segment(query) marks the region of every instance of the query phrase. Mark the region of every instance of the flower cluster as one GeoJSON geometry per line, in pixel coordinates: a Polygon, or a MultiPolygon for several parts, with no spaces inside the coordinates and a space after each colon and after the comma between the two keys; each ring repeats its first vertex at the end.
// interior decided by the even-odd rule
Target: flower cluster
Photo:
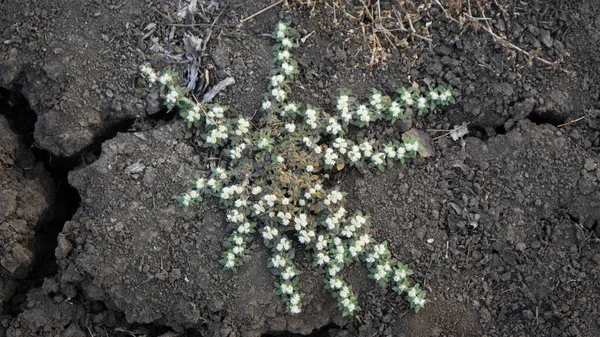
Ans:
{"type": "Polygon", "coordinates": [[[344,268],[355,262],[364,262],[369,269],[371,278],[384,287],[390,287],[405,298],[417,312],[426,304],[425,292],[409,278],[413,272],[393,257],[385,242],[379,244],[369,233],[370,222],[368,216],[359,211],[350,211],[345,208],[345,193],[335,189],[325,189],[323,180],[329,170],[341,170],[345,165],[372,166],[381,169],[417,156],[420,146],[418,139],[392,140],[385,143],[374,139],[354,139],[351,127],[367,127],[379,121],[393,122],[405,118],[406,111],[415,110],[420,114],[454,102],[452,87],[439,86],[423,94],[415,87],[399,89],[394,99],[374,89],[368,101],[362,103],[347,91],[341,93],[332,112],[307,104],[289,101],[291,94],[289,85],[299,70],[291,51],[297,44],[294,30],[286,23],[278,23],[273,37],[276,41],[273,51],[275,68],[268,80],[268,90],[262,105],[265,123],[256,129],[248,118],[231,113],[227,107],[216,104],[202,104],[187,98],[185,90],[176,84],[177,74],[168,71],[159,75],[148,65],[141,66],[141,71],[151,85],[159,82],[162,97],[167,108],[177,108],[188,127],[200,130],[204,146],[221,151],[229,159],[217,167],[196,177],[189,191],[177,198],[185,212],[208,196],[218,199],[227,210],[227,220],[234,229],[228,240],[220,262],[225,269],[236,271],[244,262],[250,243],[258,232],[264,244],[272,252],[267,266],[278,279],[276,292],[286,300],[287,312],[294,314],[301,313],[304,297],[299,282],[300,270],[294,261],[295,251],[301,247],[312,252],[314,264],[324,275],[325,287],[331,291],[344,315],[350,315],[359,310],[357,295],[343,277],[344,268]]]}

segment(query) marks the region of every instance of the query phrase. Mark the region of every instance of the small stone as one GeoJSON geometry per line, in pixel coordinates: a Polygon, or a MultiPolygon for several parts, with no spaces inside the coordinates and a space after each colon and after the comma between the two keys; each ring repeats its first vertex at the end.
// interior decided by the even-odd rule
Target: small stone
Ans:
{"type": "Polygon", "coordinates": [[[524,318],[528,320],[531,320],[533,317],[533,312],[530,310],[524,310],[522,313],[524,318]]]}
{"type": "Polygon", "coordinates": [[[589,172],[590,171],[595,170],[598,166],[594,160],[593,158],[587,158],[585,161],[584,165],[584,169],[589,172]]]}

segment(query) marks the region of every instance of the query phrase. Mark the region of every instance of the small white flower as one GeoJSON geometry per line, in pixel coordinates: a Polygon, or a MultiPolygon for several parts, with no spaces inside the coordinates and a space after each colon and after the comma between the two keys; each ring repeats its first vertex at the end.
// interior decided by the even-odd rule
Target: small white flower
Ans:
{"type": "Polygon", "coordinates": [[[414,104],[414,100],[412,95],[410,92],[406,92],[402,94],[401,98],[407,106],[410,106],[414,104]]]}
{"type": "Polygon", "coordinates": [[[413,299],[417,297],[417,292],[416,287],[415,289],[414,287],[410,289],[407,294],[408,296],[409,297],[413,299]]]}
{"type": "Polygon", "coordinates": [[[285,128],[288,132],[293,133],[296,129],[296,125],[293,123],[287,123],[286,125],[285,123],[285,128]]]}
{"type": "Polygon", "coordinates": [[[167,95],[165,98],[165,102],[168,104],[175,104],[179,95],[175,90],[171,90],[167,95]]]}
{"type": "Polygon", "coordinates": [[[338,160],[338,155],[335,153],[333,149],[329,148],[326,151],[324,158],[325,158],[325,164],[329,166],[335,165],[336,161],[337,158],[338,160]]]}
{"type": "Polygon", "coordinates": [[[314,150],[316,154],[321,154],[322,152],[322,147],[317,145],[318,146],[315,146],[314,150]]]}
{"type": "Polygon", "coordinates": [[[197,178],[195,185],[196,185],[196,189],[201,190],[199,189],[203,189],[206,186],[207,182],[208,181],[204,178],[199,178],[198,180],[197,178]]]}
{"type": "Polygon", "coordinates": [[[418,151],[419,147],[419,142],[416,140],[410,143],[406,143],[405,145],[406,151],[410,151],[408,152],[414,151],[418,151]]]}
{"type": "Polygon", "coordinates": [[[292,284],[288,282],[281,284],[281,290],[282,294],[289,294],[291,295],[293,293],[294,289],[292,284]]]}
{"type": "Polygon", "coordinates": [[[284,50],[279,52],[278,51],[277,57],[279,61],[286,61],[290,59],[291,58],[291,54],[288,50],[284,50]]]}
{"type": "Polygon", "coordinates": [[[440,96],[437,91],[431,91],[430,94],[431,99],[433,100],[437,100],[441,97],[440,96]]]}
{"type": "Polygon", "coordinates": [[[235,261],[233,260],[228,260],[227,262],[226,260],[225,267],[229,269],[230,269],[234,267],[235,265],[235,261]]]}
{"type": "Polygon", "coordinates": [[[272,104],[270,101],[263,101],[262,105],[262,109],[265,110],[267,110],[271,108],[272,104]]]}
{"type": "Polygon", "coordinates": [[[309,172],[313,172],[314,170],[314,169],[313,165],[307,165],[306,167],[306,171],[309,172]]]}
{"type": "Polygon", "coordinates": [[[301,310],[299,306],[295,305],[291,305],[290,308],[290,313],[293,314],[297,314],[301,313],[301,310]]]}
{"type": "Polygon", "coordinates": [[[354,163],[358,162],[361,158],[362,156],[360,150],[360,149],[358,146],[354,145],[350,151],[348,153],[348,158],[354,163]]]}
{"type": "Polygon", "coordinates": [[[281,67],[285,75],[289,76],[293,74],[295,70],[294,66],[291,64],[287,62],[283,62],[285,63],[282,63],[281,67]]]}
{"type": "Polygon", "coordinates": [[[447,101],[452,95],[450,91],[448,90],[446,90],[441,93],[439,99],[443,102],[447,101]]]}
{"type": "Polygon", "coordinates": [[[283,38],[281,41],[283,47],[287,49],[293,47],[293,41],[289,38],[283,38]]]}
{"type": "Polygon", "coordinates": [[[262,191],[262,187],[258,186],[256,186],[252,188],[251,192],[253,195],[257,195],[261,193],[262,191]]]}
{"type": "Polygon", "coordinates": [[[285,161],[284,157],[280,156],[277,156],[276,159],[276,161],[280,164],[284,162],[285,161]]]}
{"type": "Polygon", "coordinates": [[[421,96],[417,100],[417,108],[420,109],[425,109],[427,106],[427,100],[426,98],[421,96]]]}
{"type": "Polygon", "coordinates": [[[284,257],[279,254],[278,254],[273,257],[272,257],[271,261],[274,267],[277,268],[281,267],[285,267],[286,263],[286,261],[284,257]]]}
{"type": "Polygon", "coordinates": [[[332,289],[339,289],[343,286],[343,282],[338,278],[334,278],[330,279],[330,285],[332,289]]]}
{"type": "Polygon", "coordinates": [[[280,88],[273,88],[271,92],[271,94],[275,99],[277,102],[281,102],[285,100],[286,98],[286,91],[280,88]]]}
{"type": "Polygon", "coordinates": [[[337,135],[338,133],[342,131],[342,127],[337,121],[335,117],[331,117],[328,122],[328,124],[326,128],[326,132],[333,135],[337,135]]]}
{"type": "Polygon", "coordinates": [[[393,146],[386,146],[385,148],[384,146],[384,151],[387,158],[395,158],[397,153],[393,146]]]}
{"type": "Polygon", "coordinates": [[[382,165],[384,160],[385,160],[385,153],[381,152],[380,152],[378,153],[377,153],[372,156],[371,155],[371,160],[373,163],[373,165],[377,166],[382,165]]]}
{"type": "Polygon", "coordinates": [[[282,251],[287,251],[291,249],[291,241],[285,237],[282,237],[276,246],[276,250],[281,252],[282,251]]]}
{"type": "Polygon", "coordinates": [[[296,273],[293,267],[292,266],[288,266],[285,270],[285,271],[281,273],[281,275],[282,279],[287,280],[285,281],[290,280],[295,276],[296,276],[296,273]]]}
{"type": "Polygon", "coordinates": [[[367,141],[366,140],[360,144],[359,147],[360,149],[363,153],[365,157],[371,157],[373,149],[372,145],[367,141]]]}
{"type": "Polygon", "coordinates": [[[166,85],[171,82],[172,82],[173,79],[172,76],[166,73],[161,76],[160,75],[159,81],[162,85],[166,85]]]}
{"type": "Polygon", "coordinates": [[[296,293],[290,297],[290,304],[292,304],[292,306],[298,306],[300,304],[301,298],[300,294],[296,293]]]}
{"type": "Polygon", "coordinates": [[[247,222],[237,228],[237,232],[241,234],[246,234],[250,233],[251,228],[251,224],[247,222]]]}
{"type": "Polygon", "coordinates": [[[393,101],[389,109],[392,114],[392,117],[395,118],[399,117],[399,116],[403,111],[399,103],[393,101]]]}

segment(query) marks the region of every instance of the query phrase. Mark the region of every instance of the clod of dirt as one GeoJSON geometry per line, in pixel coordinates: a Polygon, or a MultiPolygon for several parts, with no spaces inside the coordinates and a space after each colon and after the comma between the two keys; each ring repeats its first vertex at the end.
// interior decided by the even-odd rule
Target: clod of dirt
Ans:
{"type": "Polygon", "coordinates": [[[19,136],[12,131],[6,118],[0,114],[0,250],[0,314],[2,310],[1,305],[11,296],[15,289],[16,280],[25,278],[28,274],[33,262],[36,249],[35,230],[38,224],[49,217],[50,207],[53,201],[54,187],[51,179],[41,163],[35,161],[34,156],[23,143],[19,136]]]}

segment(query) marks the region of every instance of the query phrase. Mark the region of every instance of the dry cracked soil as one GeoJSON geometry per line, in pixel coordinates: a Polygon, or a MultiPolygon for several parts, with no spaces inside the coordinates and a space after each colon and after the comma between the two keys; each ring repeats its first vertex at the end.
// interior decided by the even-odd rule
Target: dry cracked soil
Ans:
{"type": "Polygon", "coordinates": [[[180,2],[161,0],[0,0],[0,336],[300,336],[600,336],[600,8],[597,0],[472,1],[486,6],[486,26],[454,22],[431,0],[413,22],[420,33],[427,23],[430,41],[402,32],[392,34],[407,43],[397,47],[383,46],[390,52],[384,62],[370,66],[369,29],[377,27],[370,13],[392,11],[403,1],[288,1],[246,21],[240,21],[272,3],[265,0],[198,0],[199,13],[177,18],[180,2]],[[191,68],[183,40],[191,34],[203,40],[196,62],[201,75],[194,90],[200,95],[228,76],[237,82],[218,94],[216,100],[249,117],[258,114],[270,67],[272,41],[268,35],[278,20],[289,21],[303,39],[296,53],[301,72],[293,84],[295,96],[329,109],[342,88],[364,98],[374,86],[387,94],[414,81],[427,84],[448,83],[456,88],[457,104],[423,117],[412,117],[395,126],[379,125],[370,136],[398,137],[411,127],[423,130],[433,138],[434,155],[380,172],[367,169],[346,169],[331,176],[330,184],[348,192],[349,207],[371,213],[375,238],[388,241],[393,254],[416,270],[415,278],[426,288],[431,302],[417,315],[401,299],[368,279],[365,267],[353,266],[345,274],[359,296],[363,310],[355,317],[342,317],[307,256],[299,256],[306,307],[301,315],[288,315],[272,285],[277,279],[266,270],[267,251],[256,239],[250,246],[250,257],[237,274],[224,271],[217,261],[231,229],[218,202],[209,199],[193,212],[183,213],[173,198],[185,190],[190,178],[212,160],[176,114],[160,108],[156,92],[145,87],[137,68],[145,61],[160,69],[170,67],[184,74],[191,68]],[[531,55],[558,62],[553,68],[495,40],[483,27],[488,27],[531,55]],[[435,130],[447,130],[466,122],[470,133],[457,142],[435,130]]]}

